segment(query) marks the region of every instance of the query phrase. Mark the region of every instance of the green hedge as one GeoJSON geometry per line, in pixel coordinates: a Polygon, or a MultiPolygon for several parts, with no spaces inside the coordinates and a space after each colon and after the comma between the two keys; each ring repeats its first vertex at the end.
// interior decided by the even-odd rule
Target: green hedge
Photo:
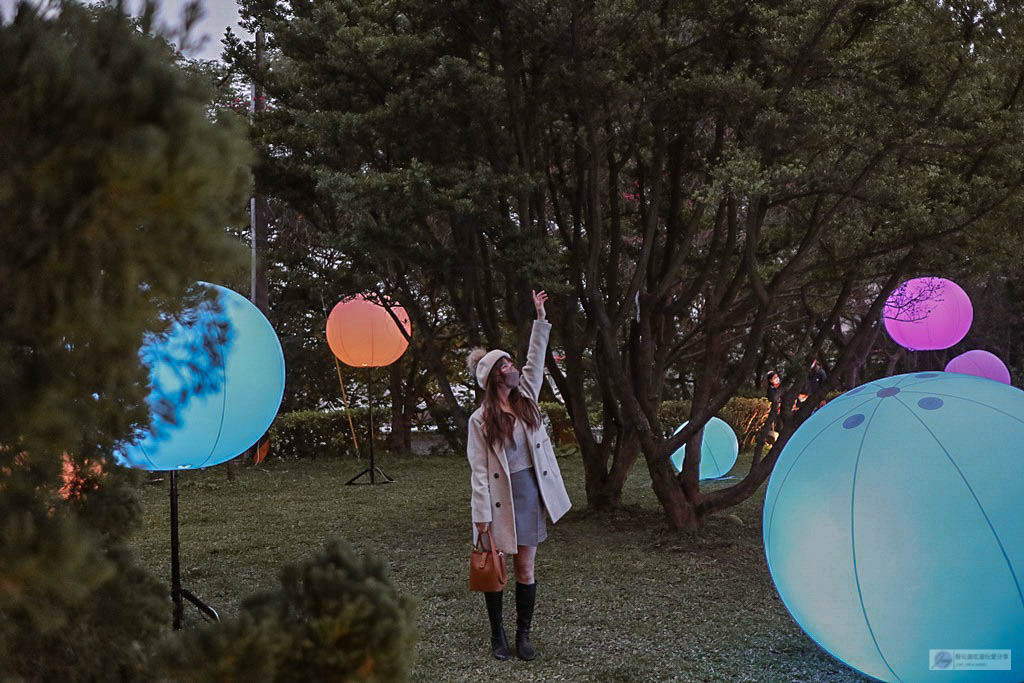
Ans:
{"type": "MultiPolygon", "coordinates": [[[[270,430],[270,457],[285,458],[350,457],[356,454],[347,413],[343,411],[297,411],[279,414],[270,430]]],[[[733,397],[717,415],[733,428],[743,448],[750,446],[758,430],[766,418],[770,404],[766,398],[733,397]]],[[[549,418],[552,440],[560,452],[573,453],[577,443],[564,405],[553,402],[541,402],[540,407],[549,418]]],[[[659,415],[668,436],[690,416],[690,401],[666,401],[661,404],[659,415]]],[[[361,450],[365,455],[367,431],[367,410],[352,409],[352,416],[361,450]]],[[[600,424],[600,415],[593,414],[588,417],[592,425],[600,424]]],[[[381,414],[381,418],[386,421],[389,416],[381,414]]]]}
{"type": "MultiPolygon", "coordinates": [[[[752,445],[758,429],[762,426],[768,414],[770,403],[766,398],[733,397],[716,415],[730,425],[736,433],[742,448],[752,445]]],[[[560,403],[544,402],[539,405],[547,415],[551,424],[552,438],[556,444],[567,446],[576,444],[570,420],[564,406],[560,403]]],[[[665,401],[660,405],[659,416],[668,436],[681,424],[689,418],[691,403],[687,401],[665,401]]],[[[599,418],[591,414],[590,419],[591,424],[599,424],[599,418]]]]}
{"type": "Polygon", "coordinates": [[[734,397],[723,407],[718,416],[732,427],[736,433],[739,440],[741,449],[752,446],[758,431],[764,423],[768,416],[771,408],[771,403],[767,398],[761,397],[756,398],[734,397]]]}
{"type": "MultiPolygon", "coordinates": [[[[296,411],[279,414],[269,431],[270,445],[269,457],[277,457],[287,459],[305,457],[315,458],[320,456],[329,457],[354,456],[356,452],[346,411],[333,411],[327,412],[310,410],[306,411],[296,411]]],[[[361,450],[367,448],[364,443],[367,432],[366,409],[352,409],[352,416],[361,450]]]]}

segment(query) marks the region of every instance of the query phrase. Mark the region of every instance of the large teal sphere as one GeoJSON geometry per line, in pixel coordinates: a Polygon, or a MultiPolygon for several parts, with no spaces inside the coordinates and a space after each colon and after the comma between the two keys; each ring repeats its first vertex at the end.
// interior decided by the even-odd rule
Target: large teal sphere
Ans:
{"type": "MultiPolygon", "coordinates": [[[[737,461],[739,448],[738,440],[732,428],[723,420],[713,416],[705,425],[702,439],[699,475],[699,480],[719,478],[724,476],[730,471],[737,461]]],[[[685,445],[675,451],[671,457],[671,462],[676,470],[680,472],[685,452],[685,445]]],[[[687,420],[675,430],[673,434],[677,434],[688,424],[687,420]]]]}
{"type": "Polygon", "coordinates": [[[1005,384],[969,375],[929,372],[889,377],[857,387],[825,405],[802,425],[785,446],[771,474],[764,505],[763,533],[768,565],[781,598],[799,625],[823,648],[853,668],[882,681],[1012,683],[1024,681],[1024,497],[1024,392],[1005,384]],[[987,658],[960,658],[970,650],[987,658]]]}
{"type": "Polygon", "coordinates": [[[140,350],[140,358],[151,374],[149,401],[152,425],[135,443],[124,446],[116,455],[121,464],[148,470],[169,470],[202,468],[222,463],[244,452],[266,432],[277,413],[283,397],[285,370],[282,348],[274,330],[260,310],[242,295],[220,286],[201,283],[213,291],[217,306],[209,299],[198,301],[187,309],[183,318],[192,321],[190,325],[176,324],[165,338],[149,337],[140,350]]]}

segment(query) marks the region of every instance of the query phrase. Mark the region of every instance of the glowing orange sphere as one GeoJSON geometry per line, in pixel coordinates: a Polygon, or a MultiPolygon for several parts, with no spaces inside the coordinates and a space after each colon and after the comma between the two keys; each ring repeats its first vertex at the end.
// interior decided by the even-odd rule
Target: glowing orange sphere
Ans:
{"type": "MultiPolygon", "coordinates": [[[[390,365],[403,354],[408,346],[408,340],[385,307],[367,299],[361,294],[336,304],[328,317],[326,332],[329,347],[339,360],[348,365],[358,367],[378,367],[390,365]]],[[[411,333],[411,325],[406,311],[399,305],[390,305],[390,309],[407,333],[411,333]]]]}

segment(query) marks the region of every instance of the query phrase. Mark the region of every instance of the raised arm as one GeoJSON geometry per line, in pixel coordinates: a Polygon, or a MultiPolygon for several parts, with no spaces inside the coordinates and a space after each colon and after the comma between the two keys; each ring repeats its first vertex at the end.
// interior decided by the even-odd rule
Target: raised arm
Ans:
{"type": "Polygon", "coordinates": [[[551,328],[551,324],[546,321],[546,314],[544,305],[548,297],[543,290],[539,292],[533,291],[533,298],[537,314],[537,319],[533,324],[526,362],[523,368],[522,387],[527,395],[537,401],[543,384],[545,356],[551,328]]]}

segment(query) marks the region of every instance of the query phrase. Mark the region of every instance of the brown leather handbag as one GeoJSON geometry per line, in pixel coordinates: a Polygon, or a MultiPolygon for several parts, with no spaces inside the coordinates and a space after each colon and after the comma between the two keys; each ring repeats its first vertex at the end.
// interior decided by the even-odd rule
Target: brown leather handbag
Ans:
{"type": "Polygon", "coordinates": [[[486,533],[490,550],[483,549],[482,544],[483,534],[478,534],[477,543],[471,551],[469,579],[469,589],[472,591],[491,592],[503,590],[506,583],[506,565],[504,552],[497,549],[489,528],[486,533]]]}

